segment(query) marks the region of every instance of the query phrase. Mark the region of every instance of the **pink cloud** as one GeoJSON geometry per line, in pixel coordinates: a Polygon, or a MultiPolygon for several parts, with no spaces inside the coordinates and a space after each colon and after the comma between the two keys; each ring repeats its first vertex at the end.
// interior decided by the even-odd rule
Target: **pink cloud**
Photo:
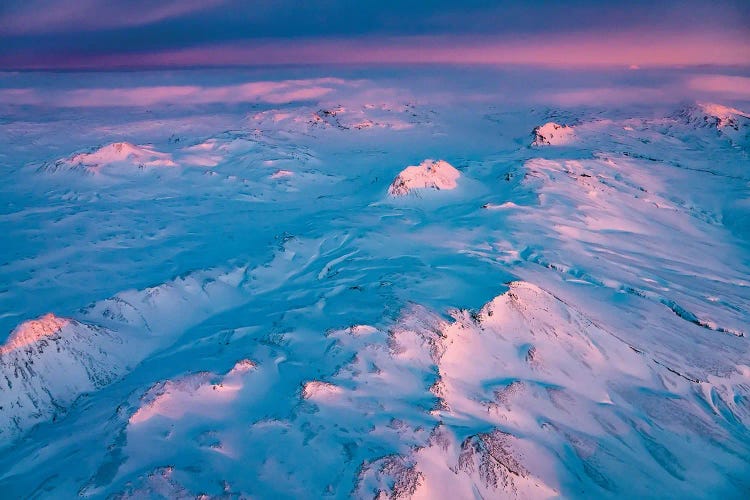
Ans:
{"type": "Polygon", "coordinates": [[[750,98],[750,77],[723,75],[699,75],[691,78],[688,83],[689,88],[699,91],[708,93],[721,94],[727,97],[738,98],[750,98]]]}
{"type": "Polygon", "coordinates": [[[227,0],[164,0],[157,2],[145,2],[142,6],[103,0],[76,0],[75,5],[67,2],[52,2],[45,0],[29,0],[19,11],[6,13],[0,19],[0,31],[14,35],[73,30],[84,31],[145,25],[203,10],[225,3],[227,0]]]}
{"type": "Polygon", "coordinates": [[[585,105],[603,105],[615,103],[624,104],[643,102],[652,102],[674,97],[674,90],[665,88],[629,87],[596,87],[594,88],[584,88],[575,90],[558,92],[549,92],[536,96],[540,101],[555,104],[568,106],[585,105]]]}
{"type": "Polygon", "coordinates": [[[653,67],[703,65],[750,65],[750,38],[745,33],[728,31],[719,33],[661,33],[632,31],[619,33],[582,33],[563,35],[544,35],[515,38],[444,36],[429,37],[425,36],[358,39],[271,40],[147,53],[113,54],[61,60],[50,58],[30,65],[20,61],[0,60],[0,64],[30,67],[73,67],[90,68],[113,67],[165,67],[238,65],[242,66],[319,63],[349,64],[354,63],[441,63],[464,64],[512,64],[569,67],[615,66],[644,68],[653,67]]]}
{"type": "Polygon", "coordinates": [[[277,104],[296,101],[318,99],[332,92],[338,87],[349,84],[346,80],[334,78],[250,82],[243,84],[212,87],[190,86],[156,86],[125,88],[99,88],[41,92],[33,89],[17,89],[13,88],[0,90],[0,103],[13,104],[49,105],[62,107],[151,106],[162,104],[198,104],[251,102],[256,101],[277,104]]]}

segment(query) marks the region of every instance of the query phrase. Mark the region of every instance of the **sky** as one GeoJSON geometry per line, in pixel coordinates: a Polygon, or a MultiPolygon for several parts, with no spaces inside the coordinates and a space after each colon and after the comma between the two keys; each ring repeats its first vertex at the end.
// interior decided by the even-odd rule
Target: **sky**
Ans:
{"type": "Polygon", "coordinates": [[[750,0],[630,0],[622,3],[599,0],[537,0],[533,1],[439,0],[427,1],[359,0],[163,0],[1,0],[0,5],[0,69],[86,69],[337,63],[434,63],[521,64],[556,66],[630,65],[635,66],[750,65],[750,0]]]}

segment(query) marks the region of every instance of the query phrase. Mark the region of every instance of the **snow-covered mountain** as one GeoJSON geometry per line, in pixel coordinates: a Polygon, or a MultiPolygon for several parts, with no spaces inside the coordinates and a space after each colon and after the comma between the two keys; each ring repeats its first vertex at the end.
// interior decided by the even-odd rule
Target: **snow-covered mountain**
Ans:
{"type": "MultiPolygon", "coordinates": [[[[746,471],[750,468],[750,172],[747,101],[698,100],[601,106],[566,104],[565,77],[551,79],[555,86],[507,97],[492,93],[478,70],[434,68],[366,80],[338,78],[321,93],[319,79],[297,80],[289,97],[254,102],[195,103],[74,110],[10,106],[0,124],[1,194],[0,228],[6,236],[0,270],[0,487],[8,497],[217,498],[355,497],[375,498],[743,497],[750,487],[746,471]]],[[[72,85],[85,75],[32,75],[48,85],[72,85]]],[[[212,80],[201,72],[159,77],[212,80]]],[[[210,78],[248,78],[228,69],[210,78]]]]}
{"type": "Polygon", "coordinates": [[[699,103],[694,105],[687,106],[676,114],[677,119],[681,120],[690,125],[697,128],[703,128],[715,130],[718,135],[727,138],[730,142],[746,149],[750,147],[750,114],[729,106],[713,103],[699,103]]]}
{"type": "Polygon", "coordinates": [[[77,153],[66,158],[57,160],[51,163],[44,164],[41,169],[49,172],[68,171],[79,171],[89,174],[102,173],[111,169],[143,169],[155,167],[173,167],[177,165],[168,154],[156,151],[151,146],[138,146],[125,142],[116,142],[100,147],[89,152],[77,153]]]}
{"type": "Polygon", "coordinates": [[[447,162],[442,160],[437,161],[428,159],[416,166],[410,166],[401,171],[388,188],[388,194],[395,197],[404,196],[421,189],[448,190],[455,189],[460,176],[460,172],[447,162]]]}
{"type": "Polygon", "coordinates": [[[533,139],[532,146],[561,145],[567,144],[573,141],[575,136],[573,127],[562,125],[552,122],[548,122],[535,128],[532,132],[533,139]]]}
{"type": "Polygon", "coordinates": [[[746,126],[750,115],[739,110],[731,107],[713,103],[701,103],[689,106],[678,112],[678,116],[685,119],[686,122],[697,127],[704,127],[715,128],[720,130],[727,127],[732,129],[737,130],[742,126],[746,126]]]}
{"type": "Polygon", "coordinates": [[[105,329],[48,314],[37,319],[24,322],[13,331],[7,341],[0,348],[0,369],[2,384],[0,395],[0,438],[6,444],[36,423],[49,420],[75,400],[78,395],[98,389],[125,373],[125,361],[119,356],[124,339],[105,329]]]}

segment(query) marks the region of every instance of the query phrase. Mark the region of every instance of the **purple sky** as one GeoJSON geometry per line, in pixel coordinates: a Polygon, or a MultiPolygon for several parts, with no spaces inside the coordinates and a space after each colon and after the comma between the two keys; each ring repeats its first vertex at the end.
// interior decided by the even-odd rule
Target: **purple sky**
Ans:
{"type": "Polygon", "coordinates": [[[383,0],[321,0],[314,2],[299,0],[167,0],[159,2],[144,0],[3,0],[0,4],[0,68],[88,68],[327,63],[447,62],[560,65],[636,65],[640,66],[691,65],[750,65],[750,0],[679,0],[611,2],[586,0],[486,1],[479,0],[415,2],[383,0]]]}

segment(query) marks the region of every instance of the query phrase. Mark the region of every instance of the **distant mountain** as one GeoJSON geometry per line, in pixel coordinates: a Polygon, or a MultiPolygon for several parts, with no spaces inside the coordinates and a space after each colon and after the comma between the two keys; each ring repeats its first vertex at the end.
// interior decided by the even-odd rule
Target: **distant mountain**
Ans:
{"type": "Polygon", "coordinates": [[[156,151],[152,146],[138,146],[125,142],[115,142],[87,152],[74,154],[69,157],[57,160],[51,163],[46,163],[40,169],[47,172],[78,171],[88,174],[95,174],[104,173],[111,169],[119,169],[121,174],[123,169],[140,169],[178,166],[169,154],[156,151]]]}
{"type": "Polygon", "coordinates": [[[572,127],[561,125],[553,122],[549,122],[535,128],[532,132],[533,139],[532,146],[564,145],[572,142],[575,136],[574,131],[572,127]]]}
{"type": "Polygon", "coordinates": [[[460,172],[447,162],[442,160],[428,160],[424,161],[417,166],[410,166],[401,171],[388,188],[388,194],[395,197],[405,196],[417,190],[425,189],[440,190],[448,190],[455,189],[460,176],[460,172]]]}

